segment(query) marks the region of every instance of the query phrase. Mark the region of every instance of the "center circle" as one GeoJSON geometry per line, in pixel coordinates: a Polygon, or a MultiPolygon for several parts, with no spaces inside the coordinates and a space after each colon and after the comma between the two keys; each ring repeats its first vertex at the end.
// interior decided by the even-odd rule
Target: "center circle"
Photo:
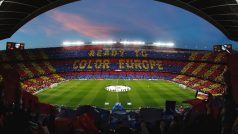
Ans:
{"type": "Polygon", "coordinates": [[[116,85],[110,85],[112,86],[108,86],[105,88],[107,91],[114,92],[127,92],[131,90],[132,89],[128,86],[116,85]]]}

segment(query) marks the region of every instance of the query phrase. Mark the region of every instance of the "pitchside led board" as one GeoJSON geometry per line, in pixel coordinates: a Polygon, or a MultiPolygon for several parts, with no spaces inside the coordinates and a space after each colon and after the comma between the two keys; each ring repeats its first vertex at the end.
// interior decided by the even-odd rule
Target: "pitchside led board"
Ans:
{"type": "Polygon", "coordinates": [[[20,50],[24,50],[25,44],[23,43],[9,42],[7,42],[6,45],[6,50],[9,51],[20,50]]]}

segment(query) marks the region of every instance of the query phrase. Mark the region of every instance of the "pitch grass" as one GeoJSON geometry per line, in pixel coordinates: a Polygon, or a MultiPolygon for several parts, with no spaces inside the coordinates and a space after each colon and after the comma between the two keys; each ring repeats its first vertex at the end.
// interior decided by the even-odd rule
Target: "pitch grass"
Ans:
{"type": "Polygon", "coordinates": [[[176,84],[169,81],[161,80],[70,80],[57,85],[56,87],[50,88],[38,93],[37,95],[40,101],[54,105],[64,106],[68,107],[75,108],[81,105],[92,105],[103,108],[107,109],[111,109],[115,103],[119,102],[127,109],[137,109],[140,107],[164,107],[166,100],[176,101],[176,105],[183,105],[182,101],[194,98],[196,92],[190,89],[185,89],[180,87],[176,84]],[[131,91],[127,92],[120,93],[110,92],[104,89],[105,87],[111,85],[125,85],[131,87],[131,91]],[[109,103],[109,105],[105,105],[105,101],[109,103]],[[133,105],[127,105],[129,101],[133,105]]]}

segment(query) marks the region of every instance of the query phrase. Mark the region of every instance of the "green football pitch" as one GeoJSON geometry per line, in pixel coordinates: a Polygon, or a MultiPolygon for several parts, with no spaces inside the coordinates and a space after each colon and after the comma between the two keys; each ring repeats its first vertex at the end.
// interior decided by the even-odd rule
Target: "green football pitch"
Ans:
{"type": "Polygon", "coordinates": [[[111,109],[116,103],[120,103],[127,109],[137,109],[141,107],[164,107],[166,100],[176,101],[176,105],[183,105],[182,101],[194,98],[195,94],[195,91],[190,89],[185,89],[176,84],[169,81],[161,80],[70,80],[59,84],[57,86],[43,90],[36,94],[39,98],[40,101],[54,105],[70,107],[75,108],[81,105],[91,105],[107,109],[111,109]],[[124,85],[128,86],[132,89],[127,92],[111,92],[104,89],[110,85],[124,85]]]}

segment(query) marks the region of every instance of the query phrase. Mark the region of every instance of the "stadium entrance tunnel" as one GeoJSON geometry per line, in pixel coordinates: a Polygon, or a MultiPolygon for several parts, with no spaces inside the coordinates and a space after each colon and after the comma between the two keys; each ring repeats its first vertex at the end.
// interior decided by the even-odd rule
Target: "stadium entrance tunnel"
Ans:
{"type": "Polygon", "coordinates": [[[110,85],[112,86],[108,86],[105,88],[107,91],[114,92],[127,92],[131,90],[132,89],[128,86],[116,85],[110,85]]]}

